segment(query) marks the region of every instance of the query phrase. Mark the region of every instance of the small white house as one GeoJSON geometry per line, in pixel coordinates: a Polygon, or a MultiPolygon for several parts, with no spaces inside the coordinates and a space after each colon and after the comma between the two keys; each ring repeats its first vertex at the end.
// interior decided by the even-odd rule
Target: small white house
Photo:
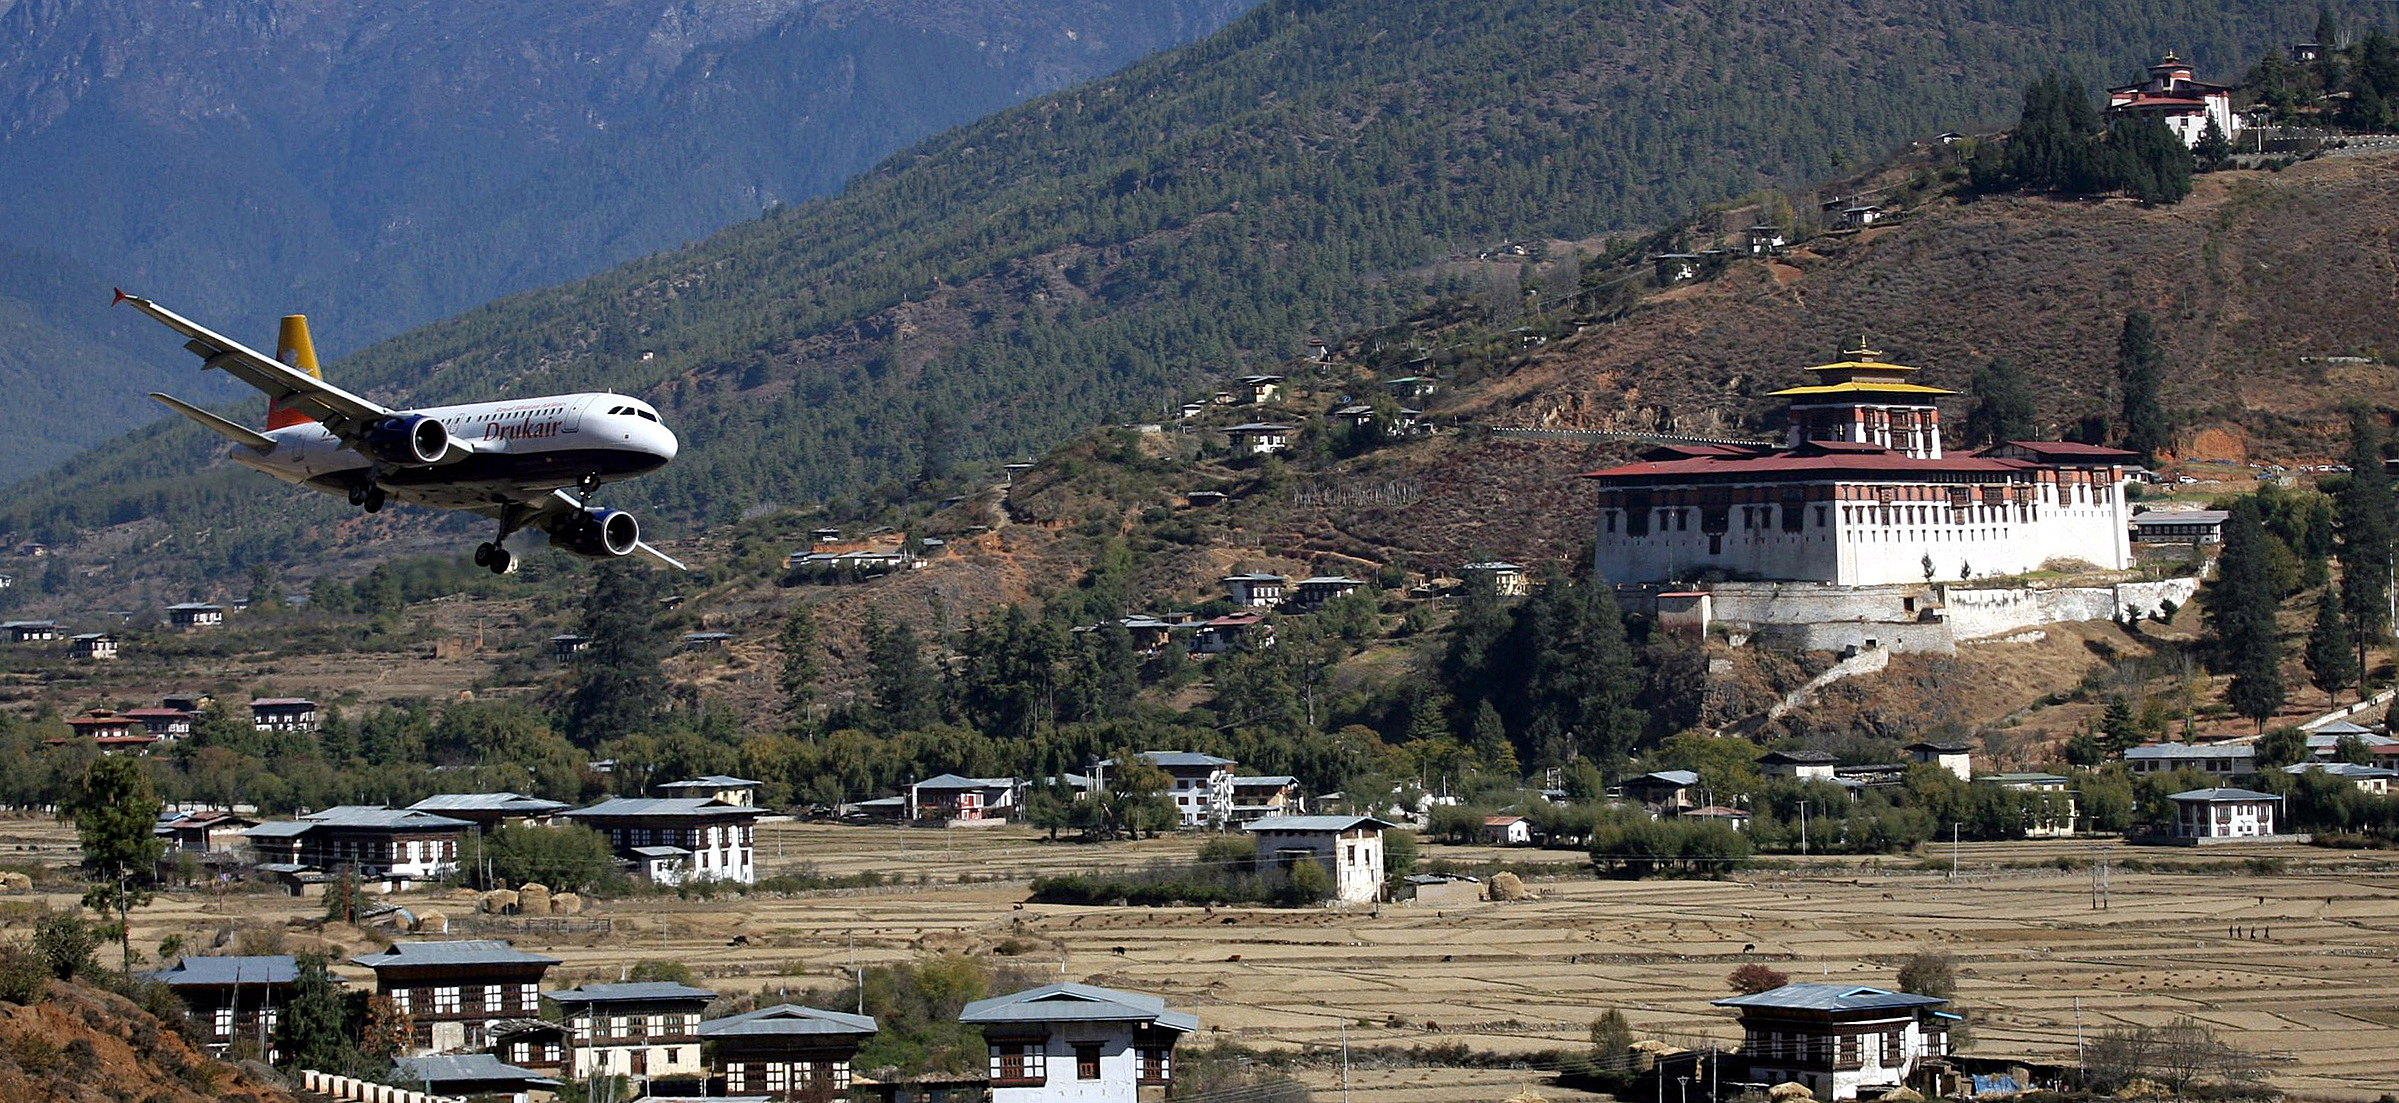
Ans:
{"type": "Polygon", "coordinates": [[[1263,573],[1248,573],[1222,577],[1221,581],[1231,602],[1237,606],[1271,608],[1280,604],[1284,599],[1288,581],[1285,576],[1263,573]]]}
{"type": "Polygon", "coordinates": [[[1771,751],[1759,758],[1758,763],[1762,773],[1769,778],[1793,778],[1831,780],[1836,776],[1837,761],[1835,756],[1824,752],[1803,750],[1799,751],[1771,751]]]}
{"type": "Polygon", "coordinates": [[[2187,791],[2170,795],[2177,811],[2173,834],[2176,839],[2202,843],[2213,840],[2269,837],[2277,834],[2276,822],[2282,807],[2283,797],[2246,789],[2219,787],[2187,791]]]}
{"type": "Polygon", "coordinates": [[[1524,816],[1511,814],[1490,815],[1484,818],[1482,835],[1485,842],[1506,846],[1522,846],[1531,845],[1533,839],[1531,822],[1524,816]]]}
{"type": "Polygon", "coordinates": [[[1968,744],[1960,742],[1919,741],[1904,748],[1913,762],[1933,764],[1950,771],[1961,780],[1972,780],[1971,749],[1968,744]]]}
{"type": "Polygon", "coordinates": [[[118,640],[112,635],[104,633],[90,633],[73,636],[71,642],[71,653],[74,658],[84,660],[112,660],[118,657],[118,640]]]}
{"type": "Polygon", "coordinates": [[[2033,804],[2022,827],[2027,838],[2065,838],[2074,836],[2079,815],[2078,799],[2068,777],[2046,773],[2001,773],[1983,775],[1974,779],[1977,783],[1995,785],[2006,789],[2043,794],[2044,800],[2033,804]]]}
{"type": "Polygon", "coordinates": [[[1324,865],[1333,876],[1336,899],[1343,903],[1371,903],[1379,899],[1385,874],[1383,831],[1396,825],[1375,817],[1352,815],[1269,816],[1244,825],[1255,841],[1258,861],[1284,863],[1311,859],[1324,865]]]}
{"type": "Polygon", "coordinates": [[[1161,1093],[1172,1085],[1174,1045],[1200,1027],[1195,1015],[1168,1010],[1158,997],[1069,982],[1061,982],[967,1004],[959,1017],[962,1024],[980,1028],[987,1042],[990,1103],[1139,1103],[1147,1088],[1161,1093]]]}
{"type": "Polygon", "coordinates": [[[1247,423],[1230,427],[1225,430],[1232,443],[1233,451],[1240,455],[1265,455],[1288,451],[1291,446],[1291,436],[1296,430],[1295,426],[1267,423],[1247,423]]]}
{"type": "Polygon", "coordinates": [[[185,631],[221,626],[225,619],[225,610],[220,606],[210,603],[193,602],[170,605],[166,610],[172,627],[185,631]]]}
{"type": "Polygon", "coordinates": [[[1276,375],[1249,375],[1237,380],[1235,392],[1243,404],[1259,404],[1268,402],[1278,397],[1284,377],[1276,375]]]}
{"type": "Polygon", "coordinates": [[[1792,983],[1769,991],[1711,1001],[1736,1010],[1743,1033],[1742,1056],[1748,1061],[1750,1079],[1769,1083],[1787,1081],[1803,1084],[1819,1099],[1835,1101],[1877,1097],[1904,1085],[1922,1061],[1947,1055],[1950,1024],[1960,1017],[1941,1009],[1946,999],[1844,984],[1792,983]]]}
{"type": "Polygon", "coordinates": [[[2187,744],[2167,743],[2136,746],[2125,750],[2122,758],[2129,771],[2136,774],[2165,773],[2188,769],[2228,778],[2246,776],[2256,773],[2254,746],[2247,744],[2187,744]]]}
{"type": "Polygon", "coordinates": [[[2399,772],[2386,767],[2339,762],[2308,761],[2283,767],[2284,772],[2294,775],[2300,775],[2311,772],[2321,772],[2342,778],[2361,791],[2379,796],[2387,796],[2391,792],[2394,780],[2399,778],[2399,772]]]}

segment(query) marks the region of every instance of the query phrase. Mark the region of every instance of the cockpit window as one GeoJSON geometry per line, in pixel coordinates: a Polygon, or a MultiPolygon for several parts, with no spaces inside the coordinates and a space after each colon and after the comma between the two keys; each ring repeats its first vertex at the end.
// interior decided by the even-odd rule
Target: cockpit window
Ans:
{"type": "Polygon", "coordinates": [[[642,418],[655,422],[659,421],[658,415],[645,410],[634,410],[633,412],[642,418]]]}

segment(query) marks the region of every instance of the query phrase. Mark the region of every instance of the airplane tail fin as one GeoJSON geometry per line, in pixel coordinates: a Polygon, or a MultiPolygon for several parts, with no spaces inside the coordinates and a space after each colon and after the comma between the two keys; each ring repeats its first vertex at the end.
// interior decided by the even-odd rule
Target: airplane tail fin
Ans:
{"type": "MultiPolygon", "coordinates": [[[[323,377],[314,349],[305,314],[293,314],[282,317],[276,349],[276,359],[282,363],[319,379],[323,377]]],[[[266,428],[272,430],[310,422],[312,418],[300,411],[288,408],[280,401],[272,401],[269,406],[266,428]]]]}

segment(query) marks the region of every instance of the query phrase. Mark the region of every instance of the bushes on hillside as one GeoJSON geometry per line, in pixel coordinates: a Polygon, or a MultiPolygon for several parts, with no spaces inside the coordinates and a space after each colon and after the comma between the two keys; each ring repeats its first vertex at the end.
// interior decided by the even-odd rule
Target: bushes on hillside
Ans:
{"type": "Polygon", "coordinates": [[[1330,872],[1318,861],[1298,861],[1285,866],[1270,864],[1258,869],[1228,864],[1155,864],[1141,871],[1066,874],[1036,879],[1032,884],[1032,898],[1037,902],[1087,905],[1124,904],[1162,906],[1238,904],[1273,904],[1303,906],[1330,898],[1336,890],[1330,872]]]}

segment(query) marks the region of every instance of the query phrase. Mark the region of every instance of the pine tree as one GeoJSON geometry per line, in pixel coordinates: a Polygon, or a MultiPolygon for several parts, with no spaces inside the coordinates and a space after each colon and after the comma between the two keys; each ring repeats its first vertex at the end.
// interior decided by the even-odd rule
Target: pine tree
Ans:
{"type": "Polygon", "coordinates": [[[2314,624],[2307,641],[2304,661],[2313,683],[2336,701],[2340,690],[2358,682],[2359,668],[2349,626],[2338,595],[2333,587],[2327,586],[2318,599],[2314,624]]]}
{"type": "Polygon", "coordinates": [[[817,634],[812,612],[806,604],[794,606],[779,636],[781,663],[777,684],[784,698],[784,711],[796,722],[804,722],[814,702],[820,670],[817,658],[817,634]]]}
{"type": "Polygon", "coordinates": [[[2173,428],[2160,400],[2166,358],[2158,343],[2154,323],[2146,311],[2135,309],[2127,314],[2120,333],[2115,364],[2120,390],[2124,449],[2140,453],[2145,464],[2155,464],[2157,453],[2170,445],[2173,428]]]}
{"type": "Polygon", "coordinates": [[[870,682],[877,722],[884,730],[913,731],[929,727],[939,719],[939,685],[932,669],[924,661],[918,636],[912,626],[905,623],[884,624],[877,613],[870,611],[866,632],[870,682]]]}
{"type": "Polygon", "coordinates": [[[2209,592],[2209,611],[2220,660],[2233,676],[2227,697],[2235,712],[2255,722],[2260,730],[2284,702],[2287,693],[2281,674],[2281,646],[2276,620],[2277,607],[2267,561],[2266,535],[2255,498],[2244,497],[2237,502],[2228,521],[2218,583],[2209,592]]]}
{"type": "Polygon", "coordinates": [[[353,1055],[358,1052],[348,1035],[349,1014],[343,985],[330,973],[330,957],[320,952],[299,953],[294,984],[279,1017],[275,1034],[275,1047],[286,1069],[312,1069],[339,1073],[347,1071],[359,1063],[353,1055]]]}
{"type": "Polygon", "coordinates": [[[150,886],[164,843],[152,833],[162,806],[139,762],[127,757],[103,756],[92,762],[75,794],[63,810],[74,820],[80,844],[83,870],[89,883],[81,902],[103,915],[115,913],[125,972],[131,973],[129,911],[151,901],[150,886]]]}
{"type": "Polygon", "coordinates": [[[2393,486],[2383,464],[2384,431],[2372,412],[2360,409],[2351,413],[2350,472],[2335,501],[2342,575],[2341,598],[2361,671],[2368,669],[2366,650],[2389,634],[2389,590],[2393,550],[2393,486]]]}
{"type": "Polygon", "coordinates": [[[586,748],[605,740],[646,732],[658,722],[667,685],[662,666],[666,648],[658,620],[656,572],[609,562],[597,568],[583,608],[580,632],[593,642],[577,660],[575,686],[565,717],[568,735],[586,748]]]}
{"type": "Polygon", "coordinates": [[[2036,406],[2032,391],[2022,371],[2010,360],[2001,357],[1975,371],[1969,388],[1976,402],[1964,424],[1965,441],[1970,448],[2011,440],[2031,439],[2038,435],[2036,406]]]}

